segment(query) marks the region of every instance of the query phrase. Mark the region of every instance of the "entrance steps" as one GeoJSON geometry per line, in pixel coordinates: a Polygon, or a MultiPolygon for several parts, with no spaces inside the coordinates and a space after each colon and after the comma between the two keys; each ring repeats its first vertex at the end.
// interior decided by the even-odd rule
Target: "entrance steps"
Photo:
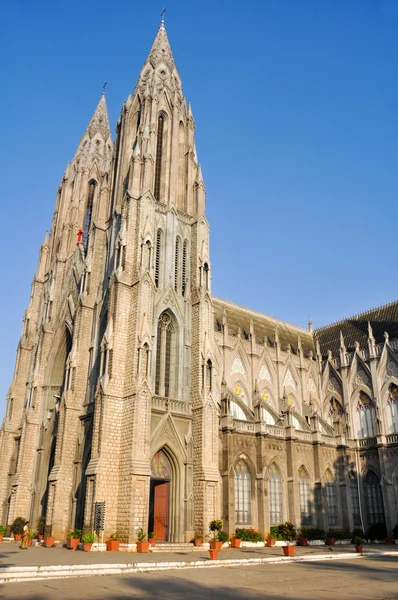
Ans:
{"type": "Polygon", "coordinates": [[[204,544],[196,547],[193,543],[176,543],[160,542],[156,542],[156,546],[150,547],[150,551],[154,553],[179,553],[202,552],[208,549],[208,544],[204,544]]]}

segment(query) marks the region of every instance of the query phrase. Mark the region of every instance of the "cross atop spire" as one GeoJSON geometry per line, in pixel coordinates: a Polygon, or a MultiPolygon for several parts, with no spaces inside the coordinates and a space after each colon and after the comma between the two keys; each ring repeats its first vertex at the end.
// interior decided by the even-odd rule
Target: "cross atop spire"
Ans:
{"type": "Polygon", "coordinates": [[[166,10],[166,8],[163,8],[161,14],[161,26],[163,25],[164,27],[164,14],[166,10]]]}

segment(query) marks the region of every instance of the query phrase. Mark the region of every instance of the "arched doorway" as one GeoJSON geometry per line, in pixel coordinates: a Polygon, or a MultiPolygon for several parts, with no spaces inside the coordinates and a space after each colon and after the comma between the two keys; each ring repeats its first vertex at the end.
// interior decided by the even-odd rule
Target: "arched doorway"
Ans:
{"type": "Polygon", "coordinates": [[[149,513],[148,532],[155,532],[155,537],[157,541],[167,541],[169,538],[170,506],[170,494],[172,478],[172,467],[169,459],[164,452],[161,450],[156,453],[151,462],[150,498],[149,505],[149,513]]]}

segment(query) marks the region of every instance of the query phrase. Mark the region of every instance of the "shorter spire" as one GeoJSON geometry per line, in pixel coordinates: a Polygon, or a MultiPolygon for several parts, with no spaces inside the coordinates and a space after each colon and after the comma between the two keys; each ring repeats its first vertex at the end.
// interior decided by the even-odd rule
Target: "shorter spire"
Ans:
{"type": "Polygon", "coordinates": [[[103,92],[101,96],[100,100],[92,117],[87,128],[88,133],[91,140],[95,136],[97,132],[100,132],[102,136],[105,141],[111,136],[108,113],[107,108],[105,96],[105,92],[103,92]]]}

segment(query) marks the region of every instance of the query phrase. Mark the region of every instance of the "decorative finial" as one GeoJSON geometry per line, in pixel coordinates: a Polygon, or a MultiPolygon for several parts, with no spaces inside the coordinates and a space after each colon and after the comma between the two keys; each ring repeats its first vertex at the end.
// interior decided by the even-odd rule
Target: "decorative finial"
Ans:
{"type": "Polygon", "coordinates": [[[105,90],[107,83],[107,81],[105,81],[103,85],[103,90],[102,94],[105,95],[105,90]]]}
{"type": "Polygon", "coordinates": [[[308,321],[308,329],[311,334],[313,333],[313,325],[311,316],[309,316],[308,321]]]}
{"type": "Polygon", "coordinates": [[[166,10],[166,8],[163,8],[161,14],[161,26],[164,26],[164,14],[166,10]]]}

